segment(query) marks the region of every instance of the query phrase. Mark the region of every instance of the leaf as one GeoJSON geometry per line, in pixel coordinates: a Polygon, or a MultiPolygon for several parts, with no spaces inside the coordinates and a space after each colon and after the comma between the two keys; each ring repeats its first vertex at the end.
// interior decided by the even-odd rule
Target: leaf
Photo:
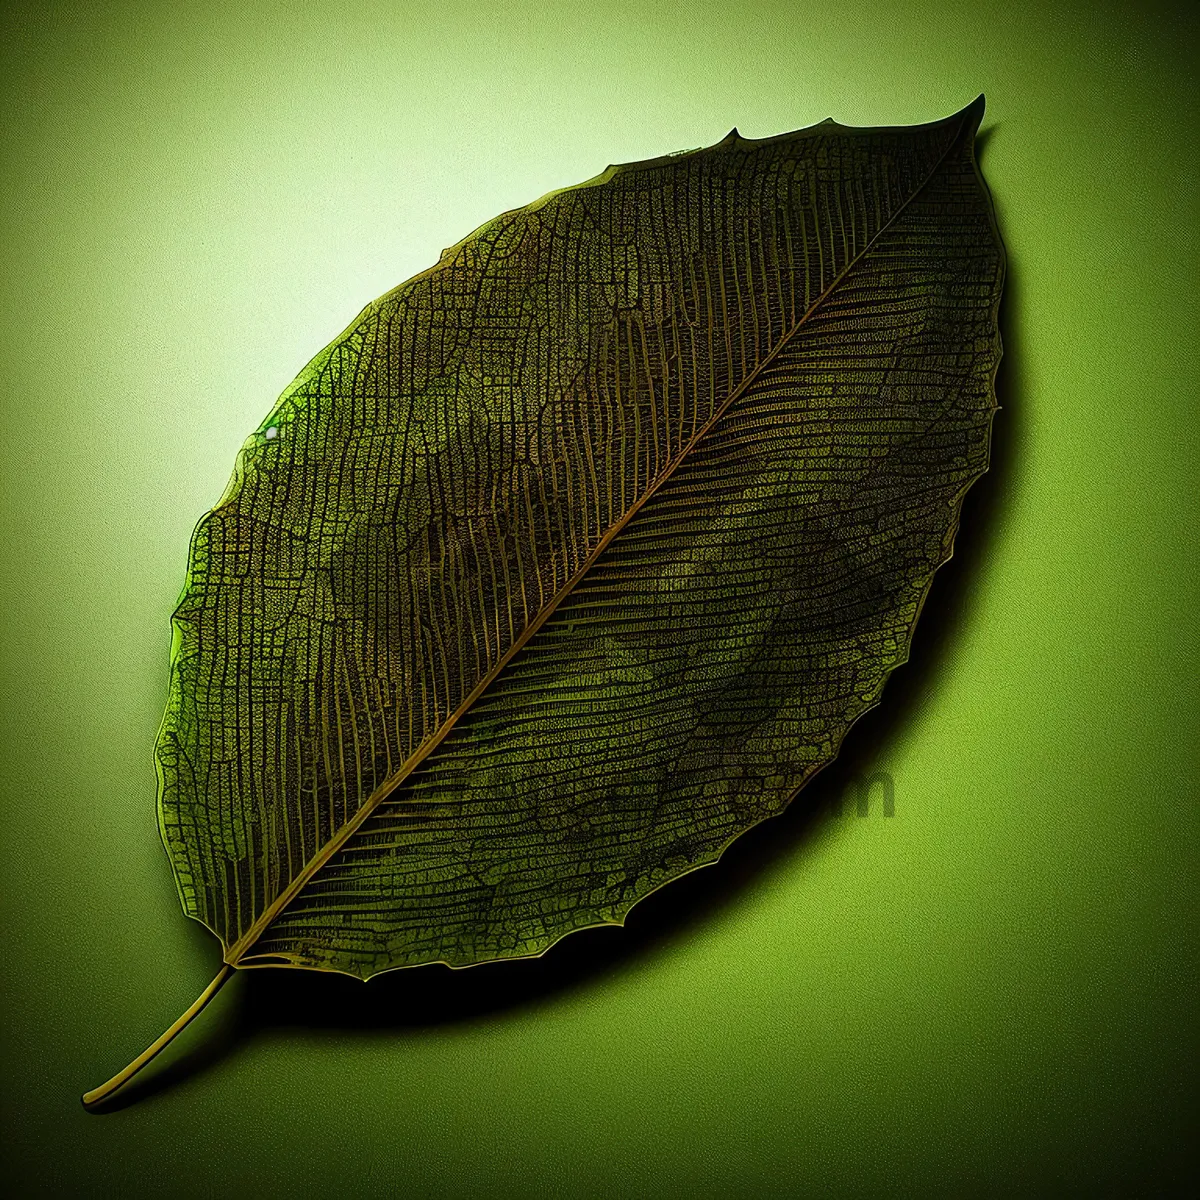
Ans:
{"type": "Polygon", "coordinates": [[[361,976],[437,960],[456,966],[541,952],[575,928],[621,921],[634,903],[674,877],[715,860],[734,837],[781,808],[826,763],[902,661],[934,572],[950,555],[964,492],[987,467],[1004,256],[973,150],[983,97],[955,116],[926,126],[854,130],[832,123],[757,141],[732,133],[713,148],[622,166],[495,219],[444,253],[437,265],[375,302],[303,371],[239,454],[232,483],[193,535],[188,582],[175,616],[170,698],[157,746],[161,827],[185,911],[218,935],[228,969],[286,964],[361,976]]]}

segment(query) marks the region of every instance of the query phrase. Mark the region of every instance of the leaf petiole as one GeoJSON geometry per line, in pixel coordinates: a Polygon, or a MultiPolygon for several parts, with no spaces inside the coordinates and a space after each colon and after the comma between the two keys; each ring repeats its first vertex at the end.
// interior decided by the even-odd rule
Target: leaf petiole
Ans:
{"type": "Polygon", "coordinates": [[[81,1096],[84,1108],[92,1108],[100,1104],[120,1089],[167,1046],[208,1004],[232,974],[235,968],[224,962],[220,971],[188,1009],[157,1039],[126,1067],[103,1084],[81,1096]]]}

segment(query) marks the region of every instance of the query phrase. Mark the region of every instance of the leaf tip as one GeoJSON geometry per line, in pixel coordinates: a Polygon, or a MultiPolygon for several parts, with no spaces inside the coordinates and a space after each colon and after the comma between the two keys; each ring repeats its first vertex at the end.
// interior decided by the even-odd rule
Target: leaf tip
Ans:
{"type": "Polygon", "coordinates": [[[963,134],[973,139],[979,128],[986,106],[985,94],[981,92],[975,99],[963,109],[959,115],[962,122],[962,130],[963,134]]]}

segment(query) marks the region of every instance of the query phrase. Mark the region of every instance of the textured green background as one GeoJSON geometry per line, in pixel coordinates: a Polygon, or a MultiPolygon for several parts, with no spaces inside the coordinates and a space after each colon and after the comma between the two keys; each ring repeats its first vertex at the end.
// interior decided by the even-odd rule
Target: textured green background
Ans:
{"type": "Polygon", "coordinates": [[[3,485],[3,1168],[22,1196],[740,1195],[1109,1191],[1195,1182],[1197,927],[1197,213],[1195,22],[1177,10],[1030,4],[467,4],[440,1],[399,6],[107,5],[6,10],[0,37],[3,485]],[[798,807],[635,914],[628,929],[578,935],[535,964],[397,974],[369,984],[282,972],[237,979],[126,1108],[89,1117],[77,1101],[176,1016],[216,969],[216,942],[181,916],[154,819],[151,748],[165,696],[168,625],[194,520],[221,494],[237,448],[299,368],[371,299],[418,270],[487,217],[619,162],[716,142],[731,126],[760,137],[833,116],[848,124],[923,122],[953,112],[983,90],[989,105],[981,156],[1011,256],[994,471],[971,498],[959,555],[937,583],[914,654],[816,792],[828,798],[857,773],[883,768],[896,778],[896,817],[807,819],[798,807]]]}

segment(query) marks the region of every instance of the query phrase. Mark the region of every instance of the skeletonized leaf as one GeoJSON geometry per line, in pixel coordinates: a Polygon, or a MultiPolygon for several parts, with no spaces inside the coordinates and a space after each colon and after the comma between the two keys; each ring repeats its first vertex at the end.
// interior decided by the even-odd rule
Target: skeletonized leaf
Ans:
{"type": "Polygon", "coordinates": [[[185,910],[221,938],[227,967],[288,964],[360,975],[436,960],[458,965],[541,952],[572,929],[621,920],[635,902],[673,877],[714,860],[736,835],[779,810],[823,764],[903,659],[934,571],[950,554],[964,492],[987,467],[1004,256],[973,151],[983,100],[929,126],[851,130],[831,122],[762,141],[730,136],[709,149],[623,166],[495,219],[444,253],[438,264],[374,303],[304,370],[241,450],[230,487],[194,533],[187,586],[176,614],[170,702],[158,744],[161,825],[185,910]]]}

